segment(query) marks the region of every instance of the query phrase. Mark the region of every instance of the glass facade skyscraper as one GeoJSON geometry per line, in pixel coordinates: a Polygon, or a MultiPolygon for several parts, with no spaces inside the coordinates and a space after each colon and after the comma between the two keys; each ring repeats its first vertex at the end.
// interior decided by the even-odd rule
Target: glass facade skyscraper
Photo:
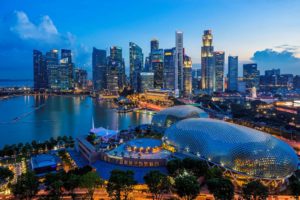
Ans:
{"type": "Polygon", "coordinates": [[[238,89],[238,56],[228,56],[228,85],[227,87],[228,91],[237,91],[238,89]]]}
{"type": "Polygon", "coordinates": [[[165,49],[164,52],[164,65],[163,72],[164,76],[163,81],[164,82],[163,87],[165,89],[171,90],[175,90],[176,88],[176,79],[178,76],[178,74],[176,72],[176,60],[177,62],[176,56],[177,56],[176,52],[176,48],[171,48],[173,49],[165,49]]]}
{"type": "Polygon", "coordinates": [[[116,69],[118,73],[118,85],[119,89],[121,89],[125,86],[126,82],[125,65],[124,60],[122,56],[122,48],[117,46],[113,46],[111,47],[110,48],[110,63],[114,66],[107,66],[110,67],[108,68],[113,67],[115,71],[116,69]]]}
{"type": "Polygon", "coordinates": [[[106,50],[104,50],[98,49],[94,47],[93,49],[92,58],[92,72],[93,80],[94,90],[103,90],[107,88],[106,80],[107,76],[107,61],[106,50]]]}
{"type": "Polygon", "coordinates": [[[140,73],[142,72],[143,64],[143,55],[142,50],[139,46],[132,42],[130,42],[129,45],[129,54],[130,72],[130,84],[134,90],[134,91],[139,92],[140,92],[141,88],[138,80],[140,79],[140,73]]]}
{"type": "Polygon", "coordinates": [[[41,52],[37,50],[33,50],[33,60],[34,82],[34,89],[36,90],[41,89],[45,89],[48,87],[48,83],[47,68],[45,61],[45,58],[41,52]]]}
{"type": "Polygon", "coordinates": [[[214,50],[212,43],[213,42],[213,38],[211,30],[205,30],[202,39],[203,45],[201,49],[201,68],[202,72],[201,81],[201,85],[202,89],[208,92],[209,94],[213,92],[214,90],[215,76],[213,52],[214,50]]]}
{"type": "Polygon", "coordinates": [[[183,48],[183,32],[177,31],[176,30],[175,37],[176,52],[175,61],[175,94],[179,92],[180,90],[182,93],[183,89],[183,53],[184,55],[183,48]]]}
{"type": "Polygon", "coordinates": [[[219,92],[223,92],[224,88],[224,71],[225,55],[224,51],[217,51],[215,52],[214,53],[214,59],[215,77],[215,91],[219,92]]]}
{"type": "Polygon", "coordinates": [[[243,67],[243,80],[246,84],[246,89],[248,89],[248,90],[254,87],[258,89],[259,87],[259,81],[260,73],[258,69],[257,70],[257,65],[256,63],[252,63],[250,64],[244,64],[243,67]]]}
{"type": "Polygon", "coordinates": [[[163,77],[164,61],[164,53],[163,49],[157,49],[159,50],[154,50],[151,54],[151,63],[152,69],[154,72],[154,86],[156,89],[160,89],[163,88],[163,81],[164,75],[163,77]]]}
{"type": "Polygon", "coordinates": [[[183,94],[185,97],[189,97],[191,95],[192,91],[192,62],[191,57],[185,55],[184,58],[183,75],[183,94]]]}

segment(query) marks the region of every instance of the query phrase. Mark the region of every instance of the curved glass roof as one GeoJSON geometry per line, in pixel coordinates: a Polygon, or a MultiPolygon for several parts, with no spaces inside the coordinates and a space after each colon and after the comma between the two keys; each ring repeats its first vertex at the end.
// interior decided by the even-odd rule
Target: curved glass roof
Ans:
{"type": "Polygon", "coordinates": [[[272,179],[284,178],[292,174],[297,169],[298,159],[293,149],[286,143],[268,134],[252,129],[246,127],[212,119],[202,118],[190,118],[178,122],[169,127],[165,132],[164,140],[169,144],[175,147],[178,152],[187,153],[187,154],[196,156],[222,166],[235,172],[254,177],[272,179]]]}
{"type": "Polygon", "coordinates": [[[206,113],[206,112],[199,108],[194,106],[188,105],[181,105],[179,106],[174,106],[163,110],[157,113],[156,115],[170,115],[175,116],[179,118],[187,118],[189,116],[193,116],[197,117],[198,116],[202,113],[206,113]]]}
{"type": "Polygon", "coordinates": [[[177,121],[189,118],[193,118],[206,117],[208,116],[206,112],[199,108],[194,106],[188,105],[179,105],[181,106],[176,106],[165,109],[159,112],[153,116],[152,121],[152,127],[154,131],[162,133],[166,130],[165,129],[172,125],[172,124],[177,122],[177,121]]]}

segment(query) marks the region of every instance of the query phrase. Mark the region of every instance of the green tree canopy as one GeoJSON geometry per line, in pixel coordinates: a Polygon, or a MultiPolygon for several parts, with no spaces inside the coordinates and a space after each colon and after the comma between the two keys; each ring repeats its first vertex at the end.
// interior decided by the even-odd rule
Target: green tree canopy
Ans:
{"type": "Polygon", "coordinates": [[[178,196],[186,200],[191,200],[196,198],[200,190],[200,185],[198,182],[196,177],[185,172],[182,174],[181,174],[175,178],[175,189],[178,196]]]}
{"type": "Polygon", "coordinates": [[[234,197],[234,187],[232,183],[229,179],[219,178],[214,178],[207,181],[207,185],[209,190],[214,196],[215,199],[218,200],[232,200],[234,197]]]}
{"type": "Polygon", "coordinates": [[[88,191],[87,195],[88,199],[93,199],[94,192],[97,187],[102,186],[104,182],[99,176],[96,172],[92,171],[90,171],[83,175],[79,178],[79,186],[83,188],[86,188],[88,191]]]}
{"type": "Polygon", "coordinates": [[[150,192],[152,193],[153,197],[154,200],[158,200],[162,199],[163,194],[165,194],[169,192],[171,188],[171,184],[169,178],[164,174],[157,170],[156,170],[148,172],[145,176],[144,179],[144,180],[149,189],[150,192]]]}
{"type": "Polygon", "coordinates": [[[243,186],[242,191],[242,195],[245,200],[263,200],[267,199],[269,192],[268,193],[268,188],[258,181],[252,181],[243,186]]]}
{"type": "Polygon", "coordinates": [[[109,195],[112,199],[119,200],[122,198],[121,193],[123,193],[123,199],[126,200],[127,200],[129,193],[132,191],[133,187],[136,183],[136,182],[134,179],[134,172],[129,170],[128,171],[116,170],[112,170],[111,173],[107,186],[107,191],[109,195]]]}
{"type": "Polygon", "coordinates": [[[24,200],[22,199],[28,200],[33,199],[33,197],[37,194],[39,185],[39,183],[38,179],[33,172],[28,172],[24,174],[23,174],[18,178],[17,182],[13,185],[12,186],[12,192],[17,199],[19,199],[24,200]]]}
{"type": "Polygon", "coordinates": [[[11,181],[13,179],[14,175],[14,173],[12,171],[5,167],[0,167],[0,183],[3,181],[11,181]]]}

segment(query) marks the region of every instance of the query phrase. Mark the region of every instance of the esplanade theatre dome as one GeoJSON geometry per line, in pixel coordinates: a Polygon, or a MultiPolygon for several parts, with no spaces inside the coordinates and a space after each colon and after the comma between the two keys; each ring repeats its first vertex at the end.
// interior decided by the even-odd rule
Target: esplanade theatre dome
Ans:
{"type": "Polygon", "coordinates": [[[206,112],[199,108],[194,106],[188,105],[182,105],[178,106],[174,106],[163,110],[155,114],[152,119],[152,129],[157,132],[163,133],[165,130],[167,128],[178,121],[189,118],[206,118],[209,116],[206,112]]]}
{"type": "Polygon", "coordinates": [[[208,161],[213,164],[220,166],[231,172],[248,177],[263,179],[274,180],[284,179],[288,177],[297,169],[298,159],[293,149],[286,143],[268,134],[242,126],[229,123],[223,121],[205,118],[193,118],[180,121],[174,124],[166,130],[163,140],[168,145],[173,147],[177,153],[182,153],[193,157],[197,157],[208,161]]]}

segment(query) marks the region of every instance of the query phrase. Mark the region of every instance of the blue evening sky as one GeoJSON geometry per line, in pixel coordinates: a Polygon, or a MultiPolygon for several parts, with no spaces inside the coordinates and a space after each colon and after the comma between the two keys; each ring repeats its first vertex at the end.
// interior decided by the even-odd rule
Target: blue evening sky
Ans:
{"type": "Polygon", "coordinates": [[[45,51],[52,48],[72,48],[77,66],[90,70],[92,46],[103,49],[107,49],[112,45],[122,46],[123,50],[123,56],[128,67],[128,42],[132,41],[141,46],[145,54],[149,53],[150,39],[157,38],[160,42],[160,48],[172,48],[175,44],[175,30],[180,30],[184,32],[184,46],[188,55],[192,57],[194,63],[200,63],[201,38],[204,29],[213,29],[215,50],[224,50],[226,55],[238,55],[241,63],[254,61],[258,63],[261,71],[270,68],[281,68],[282,73],[291,73],[300,74],[299,46],[300,42],[300,1],[296,0],[105,0],[0,0],[0,78],[32,78],[32,49],[39,49],[45,51]]]}

